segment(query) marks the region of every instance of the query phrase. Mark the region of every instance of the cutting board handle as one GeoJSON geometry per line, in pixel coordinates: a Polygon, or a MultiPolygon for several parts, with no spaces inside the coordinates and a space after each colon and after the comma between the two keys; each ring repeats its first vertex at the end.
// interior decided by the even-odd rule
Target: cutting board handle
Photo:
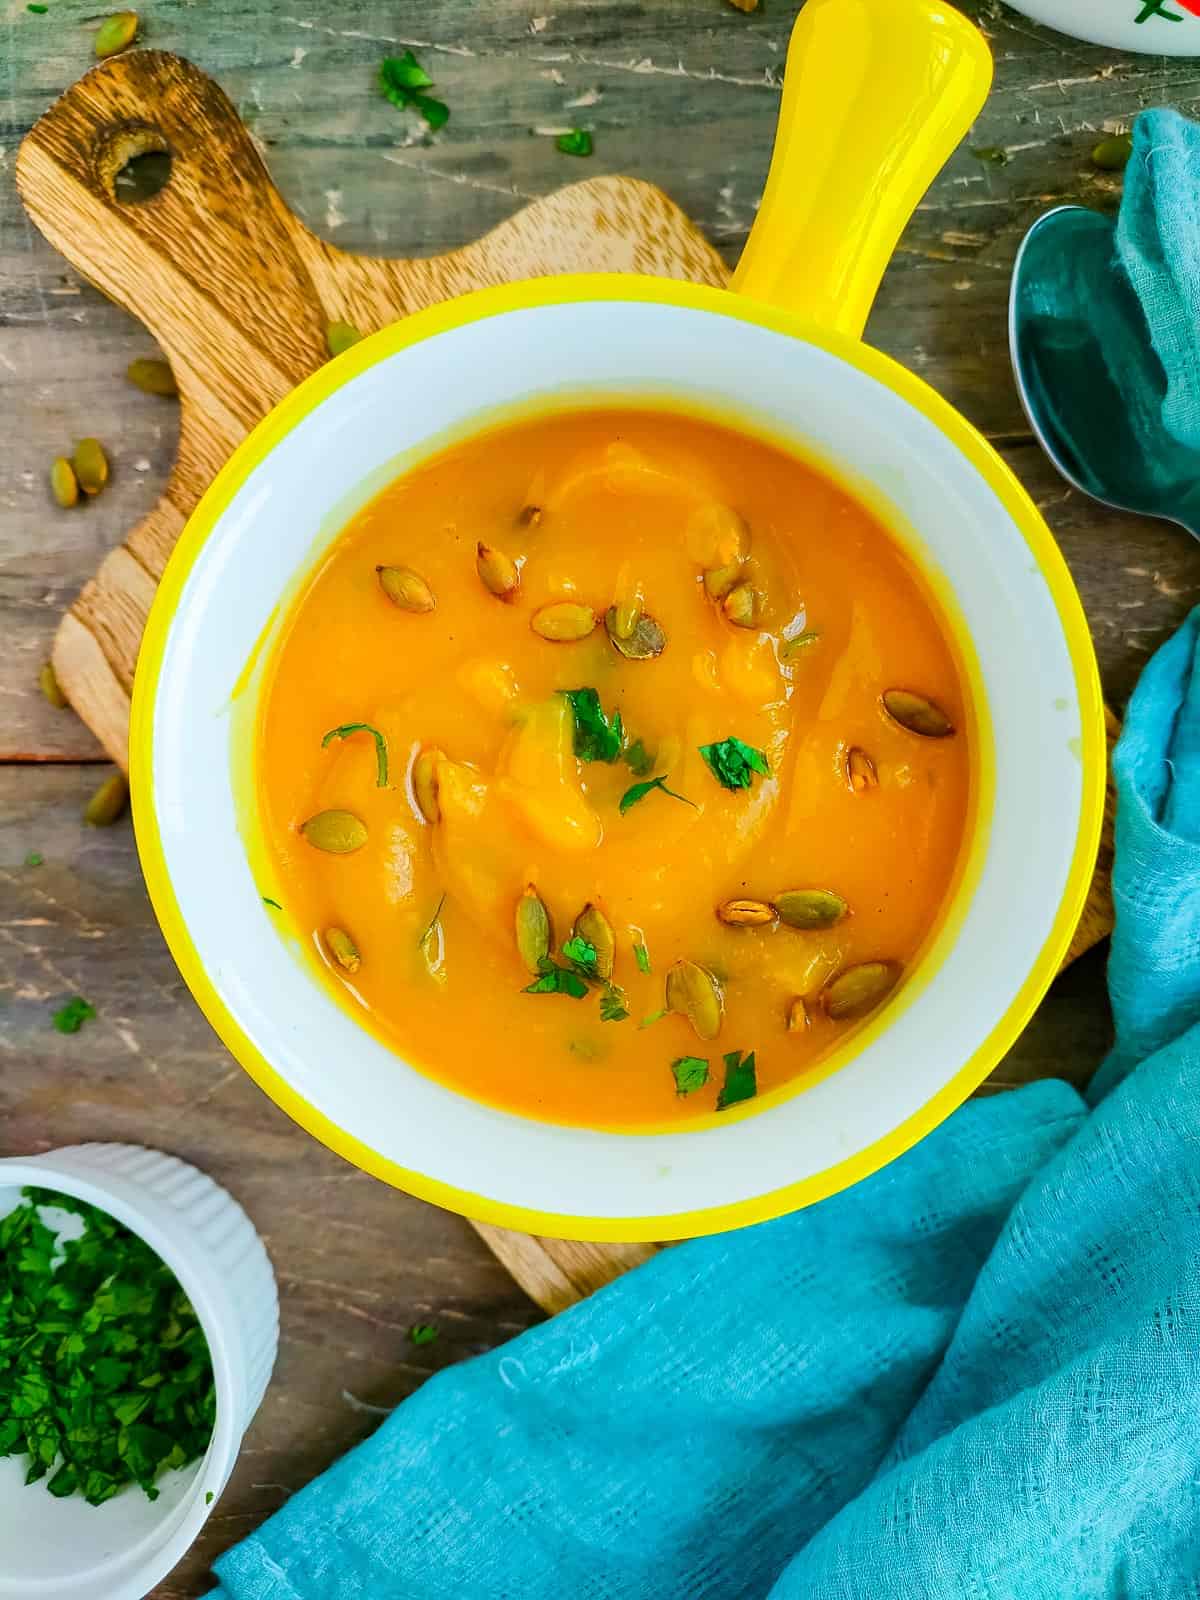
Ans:
{"type": "Polygon", "coordinates": [[[249,134],[219,85],[185,60],[156,51],[133,51],[98,65],[68,90],[38,123],[18,155],[17,180],[24,204],[48,239],[86,276],[150,329],[176,368],[181,384],[197,381],[249,424],[262,412],[263,390],[278,399],[325,356],[323,311],[304,259],[306,232],[283,203],[249,134]],[[132,156],[162,150],[170,155],[170,173],[162,189],[146,200],[125,199],[116,177],[132,156]],[[247,388],[246,362],[256,366],[251,404],[238,403],[247,388]]]}

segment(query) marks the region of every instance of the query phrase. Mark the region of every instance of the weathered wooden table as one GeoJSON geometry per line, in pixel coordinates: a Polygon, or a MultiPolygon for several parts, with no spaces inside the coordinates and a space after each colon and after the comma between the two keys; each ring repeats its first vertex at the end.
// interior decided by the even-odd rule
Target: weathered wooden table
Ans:
{"type": "MultiPolygon", "coordinates": [[[[124,382],[126,362],[151,348],[140,328],[74,277],[24,220],[11,179],[16,145],[35,118],[90,62],[95,15],[72,0],[50,0],[46,15],[0,0],[0,888],[0,1154],[23,1153],[96,1137],[156,1144],[202,1166],[241,1198],[265,1237],[279,1275],[283,1326],[278,1373],[229,1487],[195,1550],[156,1594],[166,1600],[203,1593],[209,1562],[368,1430],[431,1371],[510,1337],[538,1316],[466,1224],[361,1176],[291,1125],[225,1055],[183,989],[148,910],[127,822],[105,832],[84,829],[79,809],[103,772],[97,746],[70,713],[50,709],[36,686],[58,615],[103,554],[155,501],[174,453],[175,411],[124,382]],[[55,453],[88,432],[104,440],[115,464],[112,486],[96,503],[65,513],[50,500],[45,472],[55,453]],[[73,1038],[54,1032],[50,1014],[74,992],[94,1002],[99,1017],[73,1038]],[[413,1321],[436,1321],[440,1340],[415,1350],[406,1333],[413,1321]]],[[[767,166],[793,0],[775,0],[749,18],[716,0],[558,0],[555,12],[513,0],[429,0],[421,7],[356,0],[307,7],[298,0],[147,0],[143,41],[187,55],[217,75],[260,140],[286,199],[312,226],[346,247],[401,254],[439,251],[476,236],[528,198],[582,175],[624,171],[659,182],[734,260],[747,234],[767,166]],[[435,141],[375,92],[377,62],[398,45],[416,48],[453,112],[435,141]],[[587,164],[558,154],[547,132],[578,124],[595,130],[595,154],[587,164]]],[[[1105,511],[1067,489],[1033,442],[1013,390],[1005,338],[1009,270],[1021,233],[1045,207],[1070,200],[1113,208],[1120,185],[1088,162],[1096,137],[1153,103],[1200,111],[1200,64],[1124,58],[1043,31],[990,0],[967,0],[997,54],[997,85],[984,117],[923,204],[885,281],[868,337],[930,379],[996,443],[1041,504],[1072,565],[1090,616],[1110,702],[1122,706],[1147,655],[1200,595],[1200,558],[1179,530],[1105,511]]],[[[1108,1041],[1101,951],[1066,973],[994,1080],[1002,1085],[1056,1072],[1084,1081],[1108,1041]]]]}

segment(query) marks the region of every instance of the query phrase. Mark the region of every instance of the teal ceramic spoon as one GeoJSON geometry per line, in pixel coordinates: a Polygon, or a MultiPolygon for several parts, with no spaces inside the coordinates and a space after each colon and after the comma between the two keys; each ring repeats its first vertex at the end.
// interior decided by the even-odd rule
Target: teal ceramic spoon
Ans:
{"type": "Polygon", "coordinates": [[[1076,487],[1107,505],[1176,522],[1200,539],[1200,455],[1171,438],[1161,423],[1161,402],[1167,386],[1139,302],[1115,263],[1114,220],[1084,208],[1064,206],[1043,216],[1027,235],[1015,264],[1010,305],[1010,345],[1018,390],[1032,428],[1059,471],[1076,487]]]}

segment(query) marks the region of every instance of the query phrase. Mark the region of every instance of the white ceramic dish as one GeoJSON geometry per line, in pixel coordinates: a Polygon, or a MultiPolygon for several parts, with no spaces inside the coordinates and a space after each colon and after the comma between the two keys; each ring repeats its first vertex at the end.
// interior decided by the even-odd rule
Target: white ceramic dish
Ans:
{"type": "Polygon", "coordinates": [[[274,1278],[264,1247],[241,1207],[207,1176],[175,1158],[136,1146],[95,1144],[61,1149],[40,1157],[0,1159],[0,1217],[19,1204],[22,1187],[35,1186],[67,1194],[97,1206],[136,1232],[172,1269],[195,1308],[212,1356],[217,1400],[215,1430],[204,1459],[162,1478],[156,1502],[131,1487],[97,1508],[79,1498],[55,1499],[39,1484],[24,1486],[25,1461],[17,1456],[0,1459],[0,1600],[140,1600],[176,1565],[197,1536],[231,1473],[243,1436],[264,1396],[278,1346],[278,1306],[274,1278]]]}
{"type": "Polygon", "coordinates": [[[1009,0],[1015,8],[1031,18],[1084,41],[1153,55],[1200,56],[1200,0],[1009,0]]]}
{"type": "Polygon", "coordinates": [[[1059,552],[1032,504],[987,444],[923,384],[856,338],[902,221],[978,108],[990,65],[976,32],[933,0],[808,0],[797,27],[772,178],[736,283],[742,295],[636,278],[567,278],[491,291],[417,315],[357,346],[283,402],[223,471],[186,531],[163,581],[144,644],[134,699],[133,782],[138,843],[156,911],[190,987],[235,1055],[299,1122],[371,1172],[467,1214],[537,1232],[610,1239],[676,1237],[755,1221],[831,1193],[897,1155],[964,1098],[1016,1037],[1062,958],[1089,884],[1104,795],[1104,734],[1097,676],[1086,624],[1059,552]],[[905,990],[809,1082],[726,1113],[716,1126],[671,1133],[609,1133],[538,1124],[466,1099],[403,1063],[332,1000],[264,894],[286,901],[280,886],[258,882],[244,835],[245,754],[231,731],[231,705],[253,708],[255,674],[287,595],[354,509],[416,454],[506,408],[585,397],[684,403],[770,431],[858,487],[902,533],[960,621],[975,701],[980,783],[972,850],[949,919],[905,990]],[[785,297],[800,313],[764,303],[785,297]]]}

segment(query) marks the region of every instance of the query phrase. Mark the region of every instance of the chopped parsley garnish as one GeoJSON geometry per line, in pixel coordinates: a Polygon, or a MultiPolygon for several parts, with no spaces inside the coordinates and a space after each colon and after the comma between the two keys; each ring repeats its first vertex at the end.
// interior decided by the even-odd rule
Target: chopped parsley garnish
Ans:
{"type": "Polygon", "coordinates": [[[575,935],[564,943],[562,951],[569,961],[589,969],[594,976],[597,959],[597,953],[594,945],[580,935],[575,935]]]}
{"type": "Polygon", "coordinates": [[[633,946],[635,959],[640,972],[648,975],[651,971],[651,962],[647,947],[643,943],[639,942],[633,946]]]}
{"type": "Polygon", "coordinates": [[[543,961],[540,975],[521,992],[529,994],[564,994],[577,999],[584,999],[588,993],[588,985],[578,973],[553,961],[548,957],[543,961]]]}
{"type": "Polygon", "coordinates": [[[379,78],[381,90],[390,103],[398,109],[414,109],[422,116],[431,130],[436,131],[445,125],[450,115],[449,108],[442,102],[425,93],[435,83],[420,64],[409,49],[403,56],[386,58],[381,62],[379,78]]]}
{"type": "Polygon", "coordinates": [[[700,753],[719,782],[729,790],[750,789],[755,773],[769,777],[769,768],[765,753],[748,745],[736,737],[731,736],[721,741],[699,747],[700,753]]]}
{"type": "Polygon", "coordinates": [[[417,1323],[410,1327],[408,1335],[411,1343],[417,1347],[431,1345],[439,1338],[439,1329],[433,1324],[417,1323]]]}
{"type": "Polygon", "coordinates": [[[724,1055],[725,1079],[717,1100],[717,1111],[722,1110],[755,1097],[757,1093],[755,1055],[753,1051],[745,1055],[736,1050],[724,1055]]]}
{"type": "Polygon", "coordinates": [[[641,778],[651,771],[655,760],[647,750],[642,739],[638,738],[624,751],[623,759],[635,777],[641,778]]]}
{"type": "Polygon", "coordinates": [[[558,136],[556,140],[556,148],[562,153],[577,157],[587,157],[593,153],[593,136],[586,130],[574,128],[558,136]]]}
{"type": "Polygon", "coordinates": [[[581,689],[562,691],[571,705],[574,717],[574,752],[579,759],[589,762],[615,762],[621,754],[624,744],[625,736],[619,711],[615,711],[610,719],[605,714],[601,706],[598,692],[593,688],[585,687],[581,689]]]}
{"type": "Polygon", "coordinates": [[[262,903],[269,908],[282,911],[282,906],[279,902],[268,896],[262,896],[262,903]]]}
{"type": "Polygon", "coordinates": [[[52,1019],[54,1027],[62,1034],[74,1034],[79,1032],[84,1022],[95,1018],[97,1013],[94,1007],[81,996],[75,996],[54,1014],[52,1019]]]}
{"type": "Polygon", "coordinates": [[[622,816],[633,806],[638,803],[654,790],[659,789],[665,794],[690,806],[694,809],[699,809],[696,804],[667,786],[665,775],[635,784],[625,791],[619,803],[619,812],[622,816]]]}
{"type": "Polygon", "coordinates": [[[709,1063],[707,1059],[690,1056],[686,1056],[677,1059],[671,1064],[678,1096],[684,1097],[707,1084],[709,1077],[709,1063]]]}
{"type": "Polygon", "coordinates": [[[58,1498],[80,1493],[92,1506],[101,1504],[135,1481],[152,1501],[158,1496],[156,1481],[165,1470],[187,1466],[206,1451],[214,1425],[215,1399],[211,1361],[199,1320],[174,1275],[149,1246],[110,1216],[83,1202],[44,1190],[24,1189],[22,1203],[0,1222],[0,1455],[28,1455],[27,1484],[47,1477],[46,1489],[58,1498]],[[38,1208],[52,1206],[84,1220],[85,1230],[78,1239],[61,1238],[39,1217],[38,1208]]]}
{"type": "Polygon", "coordinates": [[[629,1016],[624,990],[598,973],[596,947],[581,935],[574,935],[563,944],[562,953],[568,963],[565,967],[548,957],[543,963],[541,976],[524,993],[565,993],[575,998],[584,998],[591,984],[600,987],[600,1016],[602,1021],[612,1022],[624,1020],[629,1016]]]}
{"type": "Polygon", "coordinates": [[[602,1022],[618,1022],[626,1019],[630,1016],[624,992],[619,986],[607,983],[600,997],[600,1016],[602,1022]]]}
{"type": "Polygon", "coordinates": [[[357,722],[340,725],[332,729],[323,736],[321,748],[327,748],[334,739],[344,739],[356,733],[362,732],[369,733],[375,741],[377,765],[377,787],[384,788],[388,787],[388,756],[386,740],[383,734],[371,725],[364,722],[357,722]]]}
{"type": "Polygon", "coordinates": [[[647,1028],[664,1019],[669,1013],[666,1008],[661,1008],[645,1017],[639,1025],[639,1030],[647,1028]]]}
{"type": "Polygon", "coordinates": [[[40,852],[32,851],[27,854],[24,863],[26,867],[32,868],[41,867],[44,863],[44,857],[40,852]]]}

